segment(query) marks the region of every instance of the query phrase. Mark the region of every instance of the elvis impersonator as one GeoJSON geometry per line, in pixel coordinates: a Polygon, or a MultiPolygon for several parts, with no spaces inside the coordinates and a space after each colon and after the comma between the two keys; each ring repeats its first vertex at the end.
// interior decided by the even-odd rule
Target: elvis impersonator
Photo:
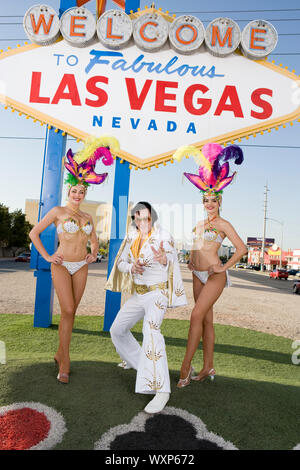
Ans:
{"type": "Polygon", "coordinates": [[[148,413],[157,413],[163,410],[170,397],[170,380],[164,338],[160,329],[167,307],[174,307],[187,304],[174,243],[169,233],[161,228],[157,223],[157,214],[148,202],[139,202],[131,211],[132,223],[116,257],[114,265],[105,288],[112,291],[128,292],[132,294],[119,311],[110,329],[111,337],[117,352],[123,361],[121,365],[125,368],[133,368],[137,370],[135,392],[145,394],[156,394],[153,398],[143,410],[148,413]],[[131,333],[130,329],[143,318],[143,342],[141,346],[131,333]]]}

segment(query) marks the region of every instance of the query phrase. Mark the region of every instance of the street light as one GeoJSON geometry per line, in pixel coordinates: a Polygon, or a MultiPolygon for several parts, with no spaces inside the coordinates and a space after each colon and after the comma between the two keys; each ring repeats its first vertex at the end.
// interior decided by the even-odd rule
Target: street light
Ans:
{"type": "Polygon", "coordinates": [[[282,259],[283,243],[283,230],[284,222],[280,221],[279,220],[267,217],[268,220],[271,220],[276,222],[280,224],[282,228],[281,233],[281,239],[280,256],[280,268],[282,268],[282,259]]]}

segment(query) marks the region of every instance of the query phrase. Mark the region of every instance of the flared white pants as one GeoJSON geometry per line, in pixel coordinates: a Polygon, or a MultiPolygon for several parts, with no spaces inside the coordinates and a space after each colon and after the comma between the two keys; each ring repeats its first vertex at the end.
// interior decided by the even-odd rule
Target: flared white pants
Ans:
{"type": "Polygon", "coordinates": [[[160,327],[167,307],[168,299],[159,289],[140,295],[135,293],[131,296],[118,313],[111,327],[110,331],[112,340],[117,352],[124,361],[130,366],[137,370],[135,393],[151,394],[159,392],[166,392],[170,393],[170,382],[167,358],[164,338],[160,330],[160,327]],[[142,348],[129,330],[144,317],[143,328],[143,339],[142,348]]]}

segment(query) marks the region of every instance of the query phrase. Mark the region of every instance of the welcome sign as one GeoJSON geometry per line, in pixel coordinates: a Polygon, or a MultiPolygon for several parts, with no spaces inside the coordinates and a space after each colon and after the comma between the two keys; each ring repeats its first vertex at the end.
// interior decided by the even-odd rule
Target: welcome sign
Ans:
{"type": "MultiPolygon", "coordinates": [[[[0,100],[11,108],[83,140],[92,135],[112,134],[120,141],[121,149],[118,155],[137,167],[144,168],[170,160],[176,148],[192,144],[199,147],[209,141],[225,144],[233,140],[292,121],[300,115],[299,103],[295,96],[299,90],[296,75],[263,60],[253,61],[238,52],[222,57],[215,55],[202,43],[194,53],[181,52],[167,41],[156,51],[142,49],[137,39],[132,36],[124,47],[107,47],[94,37],[79,47],[73,47],[68,38],[43,46],[32,44],[0,54],[0,73],[1,81],[0,100]]],[[[186,43],[195,37],[195,31],[188,27],[186,36],[177,22],[177,38],[186,43]]],[[[230,45],[230,36],[234,44],[234,35],[225,37],[220,28],[219,37],[215,32],[215,39],[220,47],[230,45]]],[[[156,26],[150,25],[147,17],[147,27],[142,30],[145,37],[151,42],[158,30],[156,26]]],[[[109,33],[119,39],[127,30],[108,22],[110,28],[109,33]]],[[[150,13],[146,11],[140,13],[138,18],[150,13]]],[[[152,9],[154,14],[160,16],[160,11],[152,9]]],[[[170,25],[175,18],[169,17],[170,25]]],[[[80,28],[72,31],[80,33],[80,28]]]]}

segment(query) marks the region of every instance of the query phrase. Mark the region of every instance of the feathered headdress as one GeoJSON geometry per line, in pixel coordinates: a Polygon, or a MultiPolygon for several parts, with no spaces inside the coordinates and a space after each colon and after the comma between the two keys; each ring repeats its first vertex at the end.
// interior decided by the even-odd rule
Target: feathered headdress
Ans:
{"type": "Polygon", "coordinates": [[[198,175],[196,174],[184,173],[188,180],[204,193],[207,195],[213,195],[218,196],[223,190],[227,186],[231,183],[236,173],[235,171],[230,177],[229,175],[229,165],[228,161],[234,159],[235,164],[240,165],[243,161],[243,151],[238,145],[232,145],[224,148],[220,145],[215,143],[208,143],[203,146],[202,151],[193,146],[187,146],[181,147],[174,153],[173,158],[179,161],[185,156],[193,156],[199,165],[198,175]]]}
{"type": "Polygon", "coordinates": [[[88,188],[89,184],[101,184],[107,177],[108,173],[99,174],[95,173],[95,166],[97,161],[102,158],[102,163],[107,166],[112,165],[113,163],[113,159],[111,151],[115,152],[119,150],[119,142],[115,138],[107,136],[96,138],[89,138],[82,149],[74,155],[71,149],[68,150],[67,155],[67,162],[64,164],[69,173],[64,182],[72,186],[80,184],[88,188]]]}

